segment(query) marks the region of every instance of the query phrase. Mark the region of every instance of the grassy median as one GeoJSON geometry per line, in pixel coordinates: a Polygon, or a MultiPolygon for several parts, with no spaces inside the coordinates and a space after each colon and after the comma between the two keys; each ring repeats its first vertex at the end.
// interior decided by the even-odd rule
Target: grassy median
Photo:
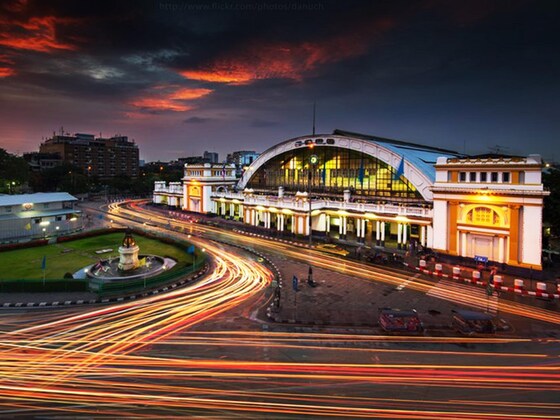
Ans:
{"type": "MultiPolygon", "coordinates": [[[[118,248],[121,244],[124,234],[119,232],[39,247],[4,252],[0,252],[0,280],[19,279],[43,279],[42,263],[45,256],[46,260],[46,266],[45,275],[46,279],[62,279],[67,272],[73,273],[84,267],[102,259],[118,256],[118,248]],[[95,251],[112,248],[111,252],[96,255],[95,251]]],[[[164,257],[170,257],[178,261],[177,267],[183,267],[192,261],[192,257],[185,250],[175,246],[163,243],[157,240],[146,238],[139,235],[133,235],[140,248],[140,254],[152,254],[164,257]]]]}

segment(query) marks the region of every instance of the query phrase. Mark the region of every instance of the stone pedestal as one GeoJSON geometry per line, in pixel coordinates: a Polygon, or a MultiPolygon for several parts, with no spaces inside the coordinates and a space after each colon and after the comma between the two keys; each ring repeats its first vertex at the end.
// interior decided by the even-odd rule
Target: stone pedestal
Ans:
{"type": "Polygon", "coordinates": [[[136,245],[128,247],[123,246],[119,247],[119,251],[120,257],[118,266],[119,270],[126,271],[133,269],[138,267],[138,257],[139,247],[136,245]]]}

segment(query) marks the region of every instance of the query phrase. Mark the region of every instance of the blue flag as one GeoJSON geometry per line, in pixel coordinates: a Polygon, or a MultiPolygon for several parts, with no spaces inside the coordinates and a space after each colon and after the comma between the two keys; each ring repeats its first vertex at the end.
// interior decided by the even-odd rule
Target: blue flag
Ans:
{"type": "Polygon", "coordinates": [[[42,270],[45,270],[46,268],[46,256],[43,256],[41,267],[42,270]]]}
{"type": "Polygon", "coordinates": [[[192,245],[187,248],[187,253],[189,254],[193,254],[195,253],[195,249],[194,245],[192,245]]]}
{"type": "Polygon", "coordinates": [[[402,175],[403,177],[404,173],[404,158],[402,157],[399,165],[397,169],[397,171],[394,175],[394,180],[399,180],[402,175]]]}
{"type": "Polygon", "coordinates": [[[360,183],[363,187],[364,175],[364,165],[363,158],[362,158],[358,174],[358,179],[360,183]]]}

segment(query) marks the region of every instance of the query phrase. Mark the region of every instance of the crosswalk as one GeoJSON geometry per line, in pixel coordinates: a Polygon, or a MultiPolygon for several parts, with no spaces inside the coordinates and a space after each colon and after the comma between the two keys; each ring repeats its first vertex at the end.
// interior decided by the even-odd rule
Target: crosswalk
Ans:
{"type": "Polygon", "coordinates": [[[492,296],[488,296],[485,289],[470,285],[462,284],[443,279],[428,291],[427,295],[438,298],[462,304],[480,309],[492,314],[497,314],[498,310],[498,297],[494,295],[492,296]]]}

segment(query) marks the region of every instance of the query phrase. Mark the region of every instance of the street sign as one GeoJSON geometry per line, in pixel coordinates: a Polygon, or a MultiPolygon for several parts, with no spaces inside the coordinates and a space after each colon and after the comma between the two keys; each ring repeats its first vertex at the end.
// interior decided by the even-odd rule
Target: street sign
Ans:
{"type": "Polygon", "coordinates": [[[298,279],[294,274],[292,281],[293,290],[297,292],[298,290],[298,279]]]}

